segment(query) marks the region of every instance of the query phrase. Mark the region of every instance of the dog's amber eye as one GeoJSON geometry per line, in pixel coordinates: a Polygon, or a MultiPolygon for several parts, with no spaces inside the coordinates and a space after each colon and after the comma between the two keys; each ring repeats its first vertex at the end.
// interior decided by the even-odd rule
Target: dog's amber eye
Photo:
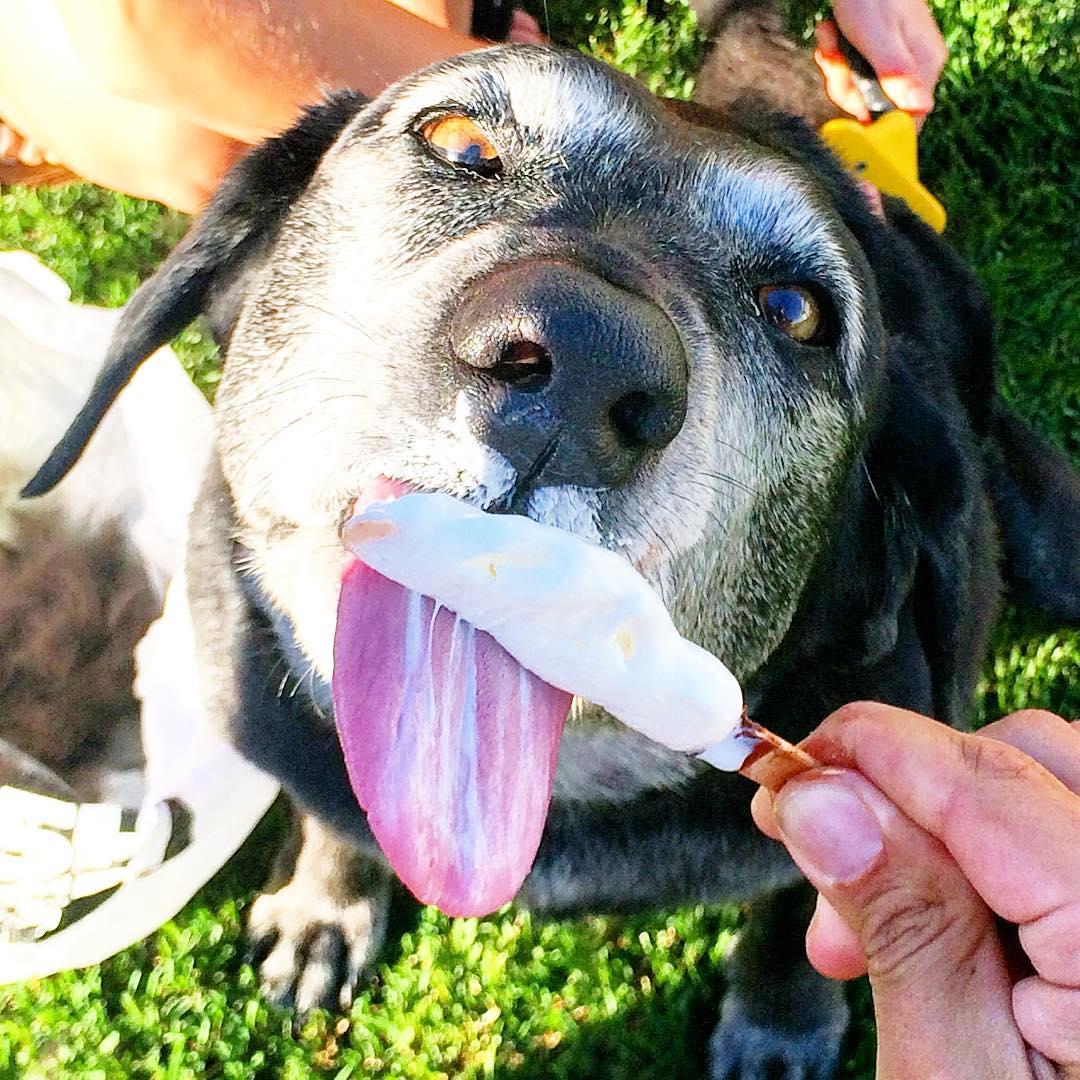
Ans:
{"type": "Polygon", "coordinates": [[[794,285],[772,285],[762,287],[758,294],[758,301],[761,312],[765,319],[788,336],[801,343],[812,343],[821,338],[825,329],[826,320],[820,304],[812,292],[803,287],[794,285]]]}
{"type": "Polygon", "coordinates": [[[493,175],[501,169],[501,159],[498,151],[488,136],[475,121],[465,115],[449,114],[430,120],[420,128],[420,135],[429,148],[443,159],[455,165],[463,166],[486,175],[493,175]]]}

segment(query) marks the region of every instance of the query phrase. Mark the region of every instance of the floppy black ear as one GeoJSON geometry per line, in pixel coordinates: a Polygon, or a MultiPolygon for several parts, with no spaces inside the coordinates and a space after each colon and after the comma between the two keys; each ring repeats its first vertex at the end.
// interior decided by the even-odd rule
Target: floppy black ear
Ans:
{"type": "Polygon", "coordinates": [[[1080,624],[1080,477],[1068,459],[999,401],[994,414],[993,434],[987,453],[987,475],[1004,553],[1005,580],[1017,600],[1070,624],[1080,624]]]}
{"type": "Polygon", "coordinates": [[[122,314],[89,398],[44,464],[20,492],[24,498],[41,496],[58,484],[75,464],[111,404],[133,375],[141,362],[215,302],[215,293],[232,291],[242,273],[273,241],[290,206],[306,187],[324,153],[367,99],[347,90],[308,110],[291,129],[251,150],[230,172],[208,206],[156,273],[140,287],[122,314]]]}

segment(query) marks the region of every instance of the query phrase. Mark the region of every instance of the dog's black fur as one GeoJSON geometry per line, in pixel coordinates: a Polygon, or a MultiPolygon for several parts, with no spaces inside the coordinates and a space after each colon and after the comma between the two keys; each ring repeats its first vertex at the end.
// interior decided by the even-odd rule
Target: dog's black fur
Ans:
{"type": "MultiPolygon", "coordinates": [[[[855,186],[804,123],[747,107],[723,120],[695,107],[671,105],[671,123],[694,125],[702,142],[721,129],[815,177],[847,239],[867,265],[883,327],[882,350],[863,370],[865,412],[849,464],[830,494],[829,522],[783,638],[764,663],[744,673],[750,714],[791,739],[801,738],[839,704],[858,698],[885,700],[955,724],[963,719],[999,600],[1001,563],[1021,596],[1066,619],[1080,619],[1080,485],[1065,459],[1004,408],[994,389],[992,320],[975,280],[943,242],[898,203],[886,200],[886,221],[874,216],[855,186]]],[[[295,628],[248,565],[231,488],[215,459],[192,521],[189,578],[208,710],[244,755],[279,778],[305,813],[305,845],[294,881],[257,904],[253,930],[269,952],[263,976],[278,998],[304,1006],[328,1002],[352,980],[378,940],[387,877],[347,778],[321,679],[281,695],[281,669],[303,670],[295,628]]],[[[555,801],[521,902],[545,912],[630,911],[665,905],[758,898],[755,914],[733,965],[732,985],[713,1047],[716,1076],[774,1076],[772,1061],[801,1075],[828,1076],[834,1068],[846,1013],[839,991],[811,973],[801,954],[805,901],[788,889],[798,877],[782,851],[760,838],[749,819],[746,783],[710,769],[620,803],[555,801]]],[[[344,94],[313,110],[292,130],[254,150],[234,169],[200,221],[127,309],[92,400],[26,493],[37,494],[58,482],[137,363],[199,312],[207,312],[226,345],[256,281],[274,265],[278,233],[343,129],[355,140],[377,127],[386,105],[344,94]]]]}

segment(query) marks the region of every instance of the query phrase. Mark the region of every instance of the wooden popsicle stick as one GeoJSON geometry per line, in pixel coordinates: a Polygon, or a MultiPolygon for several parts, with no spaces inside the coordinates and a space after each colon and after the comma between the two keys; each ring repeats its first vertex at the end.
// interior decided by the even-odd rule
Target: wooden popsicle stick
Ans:
{"type": "Polygon", "coordinates": [[[739,770],[740,774],[775,793],[792,777],[811,768],[818,767],[820,763],[803,750],[760,725],[744,717],[738,735],[754,745],[739,770]]]}

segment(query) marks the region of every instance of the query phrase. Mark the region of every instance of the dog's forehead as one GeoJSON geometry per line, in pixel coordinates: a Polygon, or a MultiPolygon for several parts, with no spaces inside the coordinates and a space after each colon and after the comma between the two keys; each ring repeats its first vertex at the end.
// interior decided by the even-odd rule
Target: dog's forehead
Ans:
{"type": "MultiPolygon", "coordinates": [[[[495,46],[443,61],[394,85],[362,113],[338,146],[347,158],[370,138],[372,154],[361,153],[351,167],[337,163],[329,180],[351,193],[341,203],[351,209],[378,189],[387,173],[387,148],[430,115],[461,110],[490,128],[497,143],[510,147],[510,181],[519,160],[529,164],[510,204],[565,227],[602,230],[630,220],[644,239],[714,265],[781,266],[785,275],[816,279],[852,309],[853,326],[861,320],[863,269],[853,265],[854,246],[819,179],[795,159],[728,122],[713,127],[659,99],[629,77],[581,53],[535,46],[495,46]]],[[[404,229],[422,232],[430,249],[433,239],[459,236],[484,214],[476,209],[487,196],[475,188],[466,214],[452,218],[459,186],[440,191],[407,167],[390,170],[394,193],[419,209],[401,222],[404,229]],[[421,210],[426,206],[438,206],[437,223],[421,210]]],[[[423,246],[410,234],[411,252],[423,246]]]]}
{"type": "Polygon", "coordinates": [[[843,259],[835,240],[837,222],[817,180],[788,157],[757,142],[735,126],[707,127],[682,117],[633,80],[602,63],[578,53],[533,46],[498,46],[466,54],[436,65],[392,87],[380,102],[378,127],[401,132],[414,126],[418,117],[437,108],[462,108],[482,120],[505,121],[558,171],[576,165],[577,176],[587,175],[593,194],[607,190],[614,201],[629,194],[639,211],[677,200],[680,213],[707,231],[728,225],[750,242],[771,236],[776,245],[843,259]]]}
{"type": "Polygon", "coordinates": [[[399,85],[384,116],[384,123],[396,125],[428,106],[450,103],[477,108],[480,112],[506,116],[533,136],[563,143],[568,138],[584,146],[598,139],[635,143],[658,129],[658,118],[649,93],[611,68],[578,54],[542,47],[498,46],[469,53],[436,65],[399,85]]]}

